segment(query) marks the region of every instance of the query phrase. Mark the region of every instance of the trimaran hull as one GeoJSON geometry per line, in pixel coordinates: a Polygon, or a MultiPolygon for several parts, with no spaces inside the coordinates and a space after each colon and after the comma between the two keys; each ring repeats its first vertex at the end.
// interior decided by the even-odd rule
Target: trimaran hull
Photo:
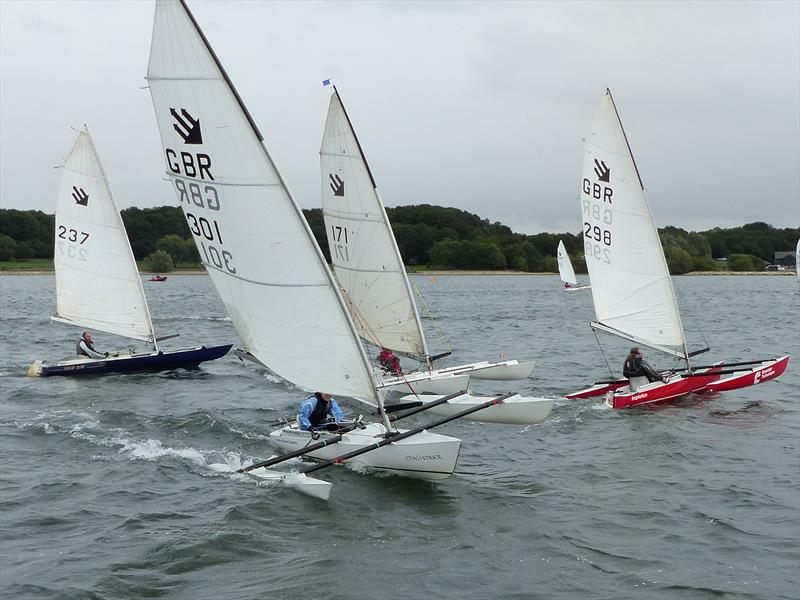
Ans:
{"type": "Polygon", "coordinates": [[[651,382],[632,391],[628,388],[623,388],[607,394],[605,400],[612,408],[619,409],[669,401],[689,394],[703,392],[708,384],[719,379],[722,366],[717,366],[710,369],[698,371],[691,376],[675,375],[666,382],[651,382]]]}
{"type": "Polygon", "coordinates": [[[706,387],[706,391],[713,392],[727,391],[758,384],[775,378],[781,375],[787,368],[790,357],[789,354],[776,359],[765,361],[749,369],[734,373],[710,384],[706,387]]]}
{"type": "Polygon", "coordinates": [[[27,373],[30,376],[72,376],[95,375],[114,373],[126,373],[169,370],[179,368],[195,367],[202,362],[214,360],[223,356],[230,350],[231,344],[207,348],[203,346],[173,351],[157,351],[142,353],[115,353],[104,359],[80,358],[51,363],[44,361],[37,361],[30,366],[27,373]]]}
{"type": "MultiPolygon", "coordinates": [[[[556,399],[547,398],[525,397],[516,395],[505,399],[503,403],[488,407],[462,418],[467,420],[518,425],[527,425],[536,424],[544,420],[550,414],[556,399]]],[[[442,416],[451,416],[465,409],[485,402],[490,398],[465,394],[428,409],[429,413],[442,416]]],[[[427,404],[438,400],[441,396],[432,395],[426,396],[412,396],[408,395],[401,400],[410,402],[417,400],[427,404]]]]}
{"type": "Polygon", "coordinates": [[[532,373],[535,366],[535,361],[528,361],[509,360],[495,362],[485,361],[464,365],[459,365],[435,370],[433,373],[442,374],[468,374],[471,378],[483,380],[516,380],[528,378],[532,373]]]}
{"type": "MultiPolygon", "coordinates": [[[[452,475],[457,461],[461,445],[460,439],[424,431],[413,436],[382,447],[354,458],[351,462],[375,469],[411,478],[427,480],[442,480],[452,475]]],[[[386,430],[381,424],[369,423],[363,428],[346,433],[339,442],[312,452],[306,455],[319,460],[329,460],[351,451],[373,445],[384,438],[386,430]]],[[[332,432],[319,432],[319,440],[312,440],[311,432],[301,430],[294,423],[271,433],[270,438],[278,447],[287,452],[300,449],[312,443],[336,435],[332,432]]]]}

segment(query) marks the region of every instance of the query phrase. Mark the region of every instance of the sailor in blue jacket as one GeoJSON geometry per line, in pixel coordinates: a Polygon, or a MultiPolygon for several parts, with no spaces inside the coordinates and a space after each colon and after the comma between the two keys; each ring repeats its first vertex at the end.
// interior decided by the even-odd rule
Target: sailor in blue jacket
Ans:
{"type": "Polygon", "coordinates": [[[297,416],[297,420],[302,430],[310,431],[310,430],[323,428],[330,415],[335,423],[339,423],[344,418],[344,414],[338,404],[331,394],[327,393],[316,392],[313,396],[308,397],[301,405],[297,416]]]}

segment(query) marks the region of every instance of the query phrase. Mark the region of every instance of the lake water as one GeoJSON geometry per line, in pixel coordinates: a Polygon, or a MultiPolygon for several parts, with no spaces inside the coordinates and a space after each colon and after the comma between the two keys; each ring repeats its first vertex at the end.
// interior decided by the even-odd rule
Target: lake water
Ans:
{"type": "MultiPolygon", "coordinates": [[[[207,465],[226,459],[261,460],[274,452],[267,439],[270,421],[293,412],[305,393],[230,356],[190,371],[86,378],[27,378],[24,371],[33,360],[71,355],[79,331],[47,322],[54,309],[54,279],[49,276],[3,277],[2,286],[0,361],[0,597],[12,599],[415,599],[419,598],[546,599],[793,599],[800,598],[800,333],[800,287],[795,277],[684,277],[674,281],[691,343],[712,345],[702,362],[795,355],[783,377],[759,386],[647,409],[614,411],[592,402],[558,400],[548,420],[530,427],[454,422],[436,430],[464,440],[457,473],[446,481],[430,483],[336,467],[318,475],[335,483],[328,504],[277,485],[259,485],[249,478],[215,473],[207,465]]],[[[533,379],[515,382],[479,382],[478,392],[520,391],[553,398],[608,375],[598,344],[587,325],[593,315],[590,292],[562,293],[557,276],[416,277],[412,278],[436,319],[423,319],[434,352],[453,347],[459,362],[501,357],[537,359],[533,379]]],[[[207,276],[170,276],[166,283],[144,283],[158,329],[182,336],[164,343],[173,347],[234,342],[238,338],[207,276]]],[[[600,337],[612,367],[619,371],[628,344],[600,337]]],[[[102,351],[127,347],[127,341],[97,333],[96,344],[102,351]]],[[[647,358],[665,367],[671,363],[649,352],[647,358]]],[[[345,410],[364,411],[345,399],[345,410]]]]}

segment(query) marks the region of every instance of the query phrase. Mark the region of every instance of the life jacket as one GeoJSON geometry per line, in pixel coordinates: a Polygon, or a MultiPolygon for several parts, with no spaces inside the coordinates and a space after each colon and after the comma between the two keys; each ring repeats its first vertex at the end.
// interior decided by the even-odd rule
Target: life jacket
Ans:
{"type": "Polygon", "coordinates": [[[313,427],[322,423],[327,417],[330,407],[330,403],[325,401],[322,397],[320,393],[315,393],[314,396],[317,400],[315,408],[309,416],[309,421],[313,427]]]}
{"type": "Polygon", "coordinates": [[[382,351],[378,357],[379,364],[382,370],[388,373],[394,373],[396,369],[395,365],[397,360],[391,351],[382,351]]]}
{"type": "Polygon", "coordinates": [[[93,345],[85,340],[82,336],[76,343],[76,354],[80,356],[90,356],[84,350],[81,346],[81,342],[85,343],[87,347],[93,351],[96,351],[93,345]]]}
{"type": "Polygon", "coordinates": [[[623,368],[623,376],[627,378],[633,377],[646,376],[646,373],[642,365],[640,360],[637,366],[636,362],[636,358],[631,358],[629,355],[625,360],[623,368]]]}

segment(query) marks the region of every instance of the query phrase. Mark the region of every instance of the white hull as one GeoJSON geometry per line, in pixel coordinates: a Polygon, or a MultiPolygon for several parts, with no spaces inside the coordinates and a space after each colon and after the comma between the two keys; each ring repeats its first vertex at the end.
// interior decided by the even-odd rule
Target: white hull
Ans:
{"type": "Polygon", "coordinates": [[[562,288],[567,292],[572,292],[582,290],[590,289],[592,285],[578,285],[568,288],[562,288]]]}
{"type": "MultiPolygon", "coordinates": [[[[544,420],[551,412],[555,399],[527,397],[516,395],[504,400],[502,404],[497,404],[463,417],[468,420],[497,423],[524,425],[536,424],[544,420]]],[[[491,400],[492,396],[481,396],[463,395],[427,410],[428,413],[443,416],[451,416],[468,408],[491,400]]],[[[442,396],[427,396],[419,397],[408,395],[401,400],[406,401],[420,401],[427,403],[437,400],[442,396]]]]}
{"type": "MultiPolygon", "coordinates": [[[[353,458],[352,462],[406,477],[427,480],[440,480],[449,477],[454,471],[461,445],[460,439],[429,432],[423,431],[420,433],[353,458]]],[[[340,442],[312,452],[306,455],[321,460],[329,460],[352,451],[372,445],[381,440],[386,430],[381,424],[371,423],[364,429],[359,429],[345,434],[340,442]]],[[[337,434],[329,432],[320,432],[320,440],[312,440],[310,432],[301,430],[293,424],[270,433],[270,438],[278,447],[287,452],[300,449],[306,446],[337,434]]]]}
{"type": "Polygon", "coordinates": [[[383,377],[377,387],[387,392],[406,394],[410,393],[439,394],[445,395],[468,389],[470,374],[452,374],[448,373],[442,374],[434,371],[430,372],[409,373],[401,377],[383,377]]]}
{"type": "Polygon", "coordinates": [[[471,378],[483,380],[515,380],[528,378],[532,373],[535,366],[535,361],[528,361],[508,360],[506,361],[493,362],[485,361],[464,365],[460,365],[436,370],[432,373],[445,374],[468,374],[471,378]]]}

